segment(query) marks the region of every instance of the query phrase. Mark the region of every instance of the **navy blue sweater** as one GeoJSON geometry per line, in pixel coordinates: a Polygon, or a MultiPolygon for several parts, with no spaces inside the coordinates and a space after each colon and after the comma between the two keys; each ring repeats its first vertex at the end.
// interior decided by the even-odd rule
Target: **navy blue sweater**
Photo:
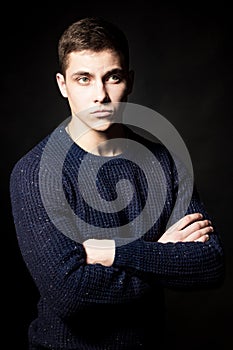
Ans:
{"type": "Polygon", "coordinates": [[[164,312],[164,301],[163,288],[202,288],[214,286],[223,280],[223,251],[220,238],[216,230],[210,235],[210,240],[205,243],[196,242],[158,243],[158,239],[165,231],[172,215],[201,212],[205,218],[209,218],[194,186],[191,200],[185,205],[190,181],[180,181],[177,167],[167,149],[158,143],[151,142],[130,131],[128,137],[150,151],[144,153],[131,146],[127,146],[124,154],[114,157],[100,157],[87,153],[75,144],[67,134],[63,123],[18,161],[11,174],[10,188],[13,216],[20,249],[24,260],[39,291],[38,316],[29,326],[29,349],[73,349],[77,350],[90,349],[158,349],[161,342],[164,312]],[[111,238],[116,240],[115,260],[111,267],[106,267],[99,264],[86,264],[85,253],[82,242],[89,238],[111,238]]]}

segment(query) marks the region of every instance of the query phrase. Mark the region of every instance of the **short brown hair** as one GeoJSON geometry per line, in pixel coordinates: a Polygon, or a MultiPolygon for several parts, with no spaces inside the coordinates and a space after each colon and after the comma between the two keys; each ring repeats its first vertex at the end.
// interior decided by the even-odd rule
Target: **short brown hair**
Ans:
{"type": "Polygon", "coordinates": [[[58,52],[59,66],[62,73],[64,75],[68,65],[68,55],[72,52],[76,51],[89,50],[96,52],[99,52],[105,50],[112,50],[118,52],[122,57],[124,65],[128,70],[129,64],[129,52],[128,41],[122,30],[115,25],[99,17],[88,17],[79,20],[70,25],[64,32],[61,37],[58,44],[58,52]]]}

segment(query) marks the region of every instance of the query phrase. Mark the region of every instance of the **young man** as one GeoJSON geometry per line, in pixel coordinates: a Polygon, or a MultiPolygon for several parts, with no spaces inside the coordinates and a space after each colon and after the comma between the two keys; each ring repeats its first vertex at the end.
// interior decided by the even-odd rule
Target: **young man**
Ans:
{"type": "Polygon", "coordinates": [[[163,343],[164,287],[179,288],[203,288],[217,285],[223,279],[223,251],[219,237],[194,187],[190,202],[183,216],[168,228],[167,225],[175,207],[183,208],[187,186],[180,183],[176,163],[164,145],[147,140],[122,123],[122,114],[133,85],[133,73],[129,68],[129,56],[127,40],[122,32],[113,25],[100,18],[84,18],[71,25],[61,36],[58,47],[60,71],[56,76],[60,92],[69,102],[71,117],[62,124],[18,161],[12,172],[10,185],[12,208],[18,241],[25,262],[40,293],[38,304],[38,316],[29,326],[29,349],[134,349],[156,349],[163,343]],[[136,144],[149,150],[146,154],[135,151],[136,144]],[[152,174],[152,186],[146,172],[152,174]]]}

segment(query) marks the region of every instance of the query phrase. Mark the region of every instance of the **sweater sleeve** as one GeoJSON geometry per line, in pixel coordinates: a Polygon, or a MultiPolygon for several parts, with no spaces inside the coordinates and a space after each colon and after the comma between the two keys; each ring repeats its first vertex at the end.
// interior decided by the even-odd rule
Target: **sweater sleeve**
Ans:
{"type": "MultiPolygon", "coordinates": [[[[204,243],[198,242],[187,242],[165,243],[146,241],[143,237],[125,245],[116,247],[116,252],[114,266],[126,266],[134,268],[139,271],[150,273],[154,276],[154,280],[159,284],[171,288],[203,288],[221,285],[224,279],[225,271],[224,252],[220,236],[214,224],[214,232],[210,234],[210,239],[204,243]]],[[[186,214],[197,212],[202,213],[204,218],[207,218],[213,221],[208,214],[203,203],[200,199],[199,195],[195,186],[194,187],[193,194],[188,208],[186,214]]]]}
{"type": "MultiPolygon", "coordinates": [[[[149,286],[147,282],[142,279],[133,272],[136,270],[125,267],[106,267],[99,264],[93,265],[86,264],[85,255],[85,251],[82,244],[76,242],[69,237],[59,231],[51,221],[47,214],[40,197],[37,170],[39,164],[35,162],[29,167],[27,162],[19,161],[15,166],[12,172],[10,182],[10,190],[13,216],[18,242],[23,258],[30,273],[37,287],[42,298],[46,299],[56,313],[62,317],[68,317],[76,312],[76,311],[93,303],[120,303],[137,298],[148,290],[149,286]]],[[[62,208],[57,208],[57,214],[60,215],[60,220],[64,220],[66,213],[62,208]]]]}

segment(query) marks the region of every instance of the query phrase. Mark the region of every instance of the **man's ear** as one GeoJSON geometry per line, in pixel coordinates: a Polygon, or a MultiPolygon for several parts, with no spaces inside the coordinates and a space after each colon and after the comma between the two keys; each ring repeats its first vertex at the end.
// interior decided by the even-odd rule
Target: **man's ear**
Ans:
{"type": "Polygon", "coordinates": [[[129,95],[132,91],[134,82],[134,76],[135,74],[133,70],[130,70],[128,74],[127,90],[127,92],[129,95]]]}
{"type": "Polygon", "coordinates": [[[60,74],[62,73],[57,73],[56,76],[56,80],[60,91],[63,97],[67,98],[67,95],[66,84],[64,75],[60,74]]]}

